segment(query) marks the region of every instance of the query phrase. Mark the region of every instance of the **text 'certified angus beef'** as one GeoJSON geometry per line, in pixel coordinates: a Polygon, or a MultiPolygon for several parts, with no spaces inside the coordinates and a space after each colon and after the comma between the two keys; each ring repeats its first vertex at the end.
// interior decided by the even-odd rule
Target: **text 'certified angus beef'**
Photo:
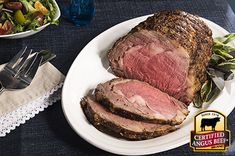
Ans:
{"type": "Polygon", "coordinates": [[[125,79],[117,78],[97,86],[95,93],[96,100],[104,105],[112,112],[119,115],[124,117],[153,123],[157,123],[168,124],[174,125],[182,123],[188,114],[187,108],[185,104],[155,88],[146,83],[137,80],[125,79]]]}
{"type": "Polygon", "coordinates": [[[110,50],[108,56],[113,72],[118,76],[128,78],[136,79],[147,82],[153,86],[187,104],[191,102],[195,94],[201,87],[206,78],[206,74],[205,73],[208,62],[211,56],[211,50],[213,45],[212,32],[205,23],[196,16],[190,14],[182,11],[162,11],[149,18],[135,27],[125,36],[119,39],[110,50]]]}

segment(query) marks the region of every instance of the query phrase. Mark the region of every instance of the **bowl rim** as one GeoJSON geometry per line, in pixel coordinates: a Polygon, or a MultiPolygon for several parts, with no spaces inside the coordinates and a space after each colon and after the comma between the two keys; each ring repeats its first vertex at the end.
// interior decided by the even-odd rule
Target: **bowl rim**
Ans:
{"type": "MultiPolygon", "coordinates": [[[[5,38],[19,36],[24,35],[30,33],[34,31],[39,31],[46,27],[50,25],[52,23],[47,23],[37,28],[35,29],[37,30],[29,30],[17,33],[4,35],[0,35],[0,38],[5,38]]],[[[55,21],[59,19],[61,15],[61,12],[59,7],[56,1],[57,0],[53,0],[53,1],[55,5],[56,10],[56,14],[54,20],[55,21]]]]}

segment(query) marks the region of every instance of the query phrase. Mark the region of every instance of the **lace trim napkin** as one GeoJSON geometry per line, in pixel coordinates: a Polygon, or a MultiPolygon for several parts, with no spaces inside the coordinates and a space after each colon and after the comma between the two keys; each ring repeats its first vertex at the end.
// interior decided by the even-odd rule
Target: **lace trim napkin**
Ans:
{"type": "MultiPolygon", "coordinates": [[[[3,92],[0,96],[0,137],[4,136],[12,130],[21,124],[24,124],[26,120],[32,118],[41,111],[42,111],[54,102],[61,98],[61,88],[63,84],[64,79],[64,75],[59,71],[50,63],[47,63],[40,67],[37,73],[30,86],[25,89],[12,91],[7,91],[3,92]]],[[[0,70],[2,69],[4,65],[0,65],[0,70]]]]}

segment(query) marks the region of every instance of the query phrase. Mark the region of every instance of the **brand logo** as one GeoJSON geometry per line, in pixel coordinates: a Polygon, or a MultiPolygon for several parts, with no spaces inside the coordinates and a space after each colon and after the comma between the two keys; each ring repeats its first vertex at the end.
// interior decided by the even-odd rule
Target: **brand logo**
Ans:
{"type": "Polygon", "coordinates": [[[230,132],[227,128],[227,120],[225,116],[220,112],[213,110],[206,110],[197,114],[194,118],[194,129],[195,130],[191,131],[190,146],[196,152],[222,152],[227,150],[227,149],[230,145],[230,132]]]}

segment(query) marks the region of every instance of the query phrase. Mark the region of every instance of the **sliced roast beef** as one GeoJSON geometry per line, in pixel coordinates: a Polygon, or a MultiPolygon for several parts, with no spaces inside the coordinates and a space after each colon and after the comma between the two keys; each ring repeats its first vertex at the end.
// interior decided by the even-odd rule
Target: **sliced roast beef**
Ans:
{"type": "Polygon", "coordinates": [[[198,17],[182,11],[162,11],[149,18],[135,27],[128,34],[117,41],[110,50],[108,54],[109,61],[113,71],[118,76],[128,78],[136,79],[147,82],[174,97],[187,104],[191,102],[195,94],[200,88],[206,77],[205,70],[211,55],[211,50],[213,45],[212,32],[204,22],[198,17]]]}
{"type": "Polygon", "coordinates": [[[120,137],[131,140],[140,140],[149,139],[166,134],[176,129],[176,127],[168,125],[154,124],[137,121],[124,118],[114,114],[108,111],[102,106],[98,103],[94,101],[90,98],[88,97],[84,97],[81,102],[81,106],[87,118],[97,129],[101,131],[109,134],[113,136],[120,137]]]}
{"type": "Polygon", "coordinates": [[[98,85],[95,91],[95,96],[97,101],[101,103],[105,106],[110,109],[110,111],[114,113],[131,119],[144,121],[154,123],[161,123],[174,125],[182,123],[186,117],[189,111],[187,109],[186,105],[183,103],[163,92],[153,87],[147,83],[136,80],[117,78],[102,84],[98,85]]]}

